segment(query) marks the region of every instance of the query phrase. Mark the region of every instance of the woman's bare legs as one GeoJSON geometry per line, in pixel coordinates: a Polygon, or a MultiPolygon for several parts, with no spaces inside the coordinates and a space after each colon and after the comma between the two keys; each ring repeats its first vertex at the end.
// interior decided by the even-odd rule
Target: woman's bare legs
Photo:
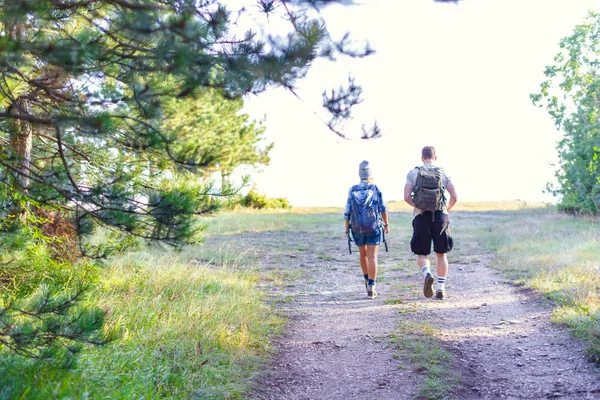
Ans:
{"type": "Polygon", "coordinates": [[[368,276],[367,289],[368,296],[374,299],[377,295],[374,289],[377,276],[378,262],[377,263],[379,245],[366,245],[364,246],[359,246],[360,262],[361,268],[364,275],[368,276]]]}

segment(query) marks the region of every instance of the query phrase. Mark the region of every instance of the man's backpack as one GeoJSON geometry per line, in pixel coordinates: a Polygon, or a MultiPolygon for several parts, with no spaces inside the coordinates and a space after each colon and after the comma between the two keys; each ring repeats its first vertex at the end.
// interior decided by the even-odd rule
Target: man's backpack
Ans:
{"type": "Polygon", "coordinates": [[[377,230],[379,225],[379,215],[375,207],[377,194],[375,186],[369,183],[366,187],[358,185],[352,187],[350,198],[351,198],[351,217],[350,215],[351,228],[354,233],[369,233],[377,230]]]}
{"type": "Polygon", "coordinates": [[[443,174],[441,168],[435,167],[417,166],[418,171],[416,183],[413,189],[413,194],[412,198],[416,208],[421,210],[432,211],[442,210],[445,203],[445,189],[443,186],[442,178],[443,174]]]}

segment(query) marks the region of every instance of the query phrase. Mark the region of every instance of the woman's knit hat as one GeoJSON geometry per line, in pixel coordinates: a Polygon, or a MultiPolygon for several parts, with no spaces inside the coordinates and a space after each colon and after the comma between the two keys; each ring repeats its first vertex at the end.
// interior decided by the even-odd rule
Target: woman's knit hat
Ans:
{"type": "Polygon", "coordinates": [[[360,163],[359,168],[359,176],[361,179],[365,179],[372,178],[372,171],[370,167],[370,165],[368,161],[365,160],[360,163]]]}

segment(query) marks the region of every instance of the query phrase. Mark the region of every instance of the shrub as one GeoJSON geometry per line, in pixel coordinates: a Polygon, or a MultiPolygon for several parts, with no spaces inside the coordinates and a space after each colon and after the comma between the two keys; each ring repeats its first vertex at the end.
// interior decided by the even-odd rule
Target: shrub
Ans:
{"type": "Polygon", "coordinates": [[[272,199],[268,199],[266,208],[277,208],[286,209],[290,208],[290,206],[289,201],[285,198],[270,198],[272,199]]]}
{"type": "Polygon", "coordinates": [[[286,209],[290,208],[289,201],[285,198],[269,198],[264,194],[260,193],[254,189],[251,189],[246,196],[245,195],[239,203],[244,207],[259,209],[267,208],[268,209],[286,209]]]}
{"type": "Polygon", "coordinates": [[[259,193],[254,189],[253,189],[248,192],[248,194],[242,198],[241,205],[244,207],[248,207],[260,209],[267,207],[267,199],[266,195],[259,193]]]}

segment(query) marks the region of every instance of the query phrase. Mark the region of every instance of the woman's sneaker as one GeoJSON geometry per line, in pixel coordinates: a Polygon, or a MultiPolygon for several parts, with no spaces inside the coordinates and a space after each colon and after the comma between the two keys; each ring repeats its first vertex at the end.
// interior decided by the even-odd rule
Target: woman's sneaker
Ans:
{"type": "Polygon", "coordinates": [[[445,297],[445,291],[440,289],[438,289],[436,293],[436,298],[439,300],[443,300],[445,297]]]}
{"type": "Polygon", "coordinates": [[[430,274],[432,273],[427,273],[425,277],[424,283],[424,287],[423,292],[425,297],[428,298],[432,298],[434,293],[433,291],[434,277],[430,274]]]}
{"type": "Polygon", "coordinates": [[[377,293],[375,289],[375,285],[372,286],[368,285],[367,286],[367,294],[368,298],[373,299],[377,297],[377,293]]]}

